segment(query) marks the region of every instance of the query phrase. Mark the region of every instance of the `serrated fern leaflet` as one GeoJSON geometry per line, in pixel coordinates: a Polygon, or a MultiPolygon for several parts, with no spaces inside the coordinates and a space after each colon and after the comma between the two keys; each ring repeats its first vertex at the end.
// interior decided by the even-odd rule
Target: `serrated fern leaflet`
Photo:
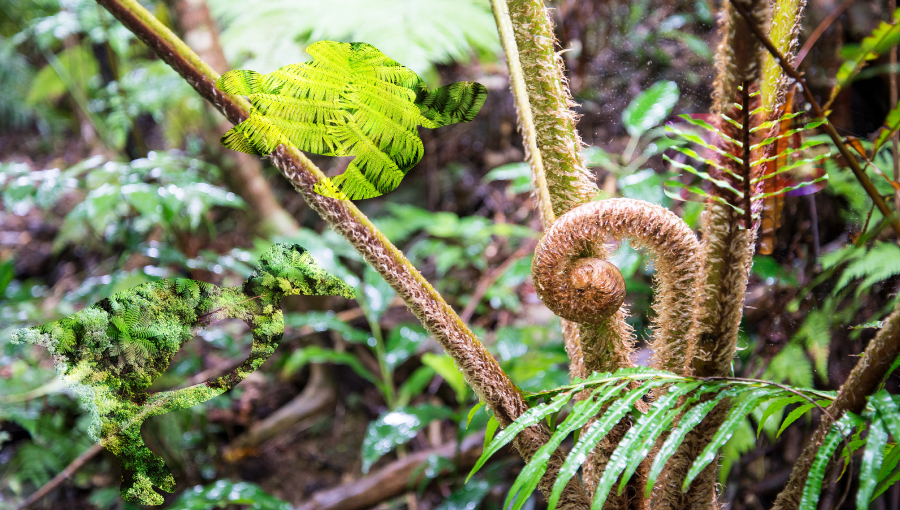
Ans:
{"type": "Polygon", "coordinates": [[[668,125],[666,131],[689,144],[674,147],[675,156],[664,155],[664,159],[675,169],[684,171],[700,179],[698,184],[692,179],[672,179],[666,182],[668,196],[683,200],[696,196],[726,204],[743,216],[744,227],[748,228],[762,216],[762,253],[768,252],[781,210],[779,198],[789,193],[802,194],[817,191],[828,176],[820,169],[814,168],[815,164],[831,155],[826,152],[808,155],[823,142],[801,142],[800,134],[821,125],[823,121],[812,121],[798,127],[794,126],[802,113],[785,109],[773,120],[766,121],[766,110],[758,105],[758,93],[751,93],[748,87],[741,87],[740,100],[728,114],[679,116],[686,122],[686,126],[668,125]],[[690,160],[700,163],[702,168],[695,168],[690,160]]]}
{"type": "Polygon", "coordinates": [[[356,200],[376,197],[394,190],[408,171],[422,159],[425,150],[417,132],[417,126],[432,128],[473,120],[486,99],[486,87],[476,82],[458,82],[430,91],[414,72],[394,61],[369,44],[320,41],[309,46],[306,51],[314,58],[311,62],[289,65],[265,75],[248,70],[236,70],[223,74],[216,86],[229,94],[248,96],[252,105],[249,117],[222,136],[223,145],[234,150],[259,155],[271,154],[281,143],[321,155],[355,157],[343,173],[318,184],[314,191],[328,197],[356,200]]]}
{"type": "Polygon", "coordinates": [[[148,449],[141,438],[140,425],[150,417],[189,407],[208,400],[232,388],[260,366],[276,349],[285,329],[280,304],[286,295],[337,295],[354,299],[354,289],[321,268],[306,250],[295,244],[282,243],[274,246],[262,256],[256,269],[241,286],[226,288],[187,279],[169,279],[142,284],[115,294],[73,315],[45,325],[13,331],[12,342],[39,344],[50,350],[63,381],[78,394],[91,416],[90,436],[120,458],[123,470],[122,496],[128,501],[145,504],[161,504],[164,500],[153,488],[171,492],[175,490],[175,480],[163,460],[148,449]],[[166,370],[176,354],[200,329],[227,318],[241,319],[250,326],[253,337],[252,349],[247,359],[228,374],[206,382],[178,390],[152,393],[145,391],[166,370]]]}
{"type": "MultiPolygon", "coordinates": [[[[613,426],[630,412],[634,423],[612,453],[598,482],[591,508],[601,509],[612,490],[621,493],[641,463],[655,445],[659,447],[648,469],[646,489],[648,495],[666,464],[676,452],[690,430],[698,426],[719,405],[727,406],[725,418],[715,431],[709,444],[694,461],[683,484],[686,489],[695,477],[717,457],[718,453],[751,414],[758,410],[761,417],[760,430],[768,420],[782,421],[782,412],[790,406],[793,412],[783,422],[789,424],[817,406],[824,408],[836,397],[836,393],[790,387],[761,381],[720,378],[715,380],[685,377],[662,371],[638,367],[619,370],[614,373],[595,374],[588,379],[553,390],[525,396],[528,402],[537,404],[487,444],[472,473],[480,469],[489,458],[511,440],[518,431],[558,413],[579,393],[584,398],[576,402],[568,415],[557,424],[550,438],[521,472],[510,491],[505,508],[520,508],[547,470],[549,457],[574,431],[583,430],[559,470],[547,504],[551,510],[557,508],[563,488],[577,473],[588,454],[613,426]],[[640,398],[665,388],[648,410],[642,411],[635,404],[640,398]],[[661,447],[656,443],[660,437],[666,438],[661,447]]],[[[900,451],[887,450],[889,437],[900,433],[900,411],[895,397],[882,390],[870,398],[870,404],[860,418],[850,413],[833,426],[815,462],[804,493],[805,508],[813,508],[821,490],[821,481],[827,461],[851,431],[859,432],[867,421],[871,423],[868,439],[862,439],[859,448],[864,449],[861,479],[863,492],[859,499],[869,501],[900,479],[900,451]]]]}

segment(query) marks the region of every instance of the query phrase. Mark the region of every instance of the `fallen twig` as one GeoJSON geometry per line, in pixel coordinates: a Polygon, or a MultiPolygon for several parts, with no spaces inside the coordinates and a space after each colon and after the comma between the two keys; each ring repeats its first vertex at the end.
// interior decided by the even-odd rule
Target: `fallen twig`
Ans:
{"type": "MultiPolygon", "coordinates": [[[[435,449],[415,453],[394,462],[376,472],[351,482],[313,494],[305,503],[297,507],[296,510],[357,510],[374,506],[382,501],[402,494],[417,483],[424,474],[422,468],[427,459],[434,455],[451,458],[455,453],[458,445],[454,442],[435,449]]],[[[474,465],[481,453],[484,438],[481,433],[463,439],[456,462],[456,468],[466,468],[474,465]]]]}
{"type": "Polygon", "coordinates": [[[94,444],[68,465],[65,469],[23,501],[15,510],[22,510],[37,502],[73,475],[76,471],[104,449],[100,444],[94,444]]]}

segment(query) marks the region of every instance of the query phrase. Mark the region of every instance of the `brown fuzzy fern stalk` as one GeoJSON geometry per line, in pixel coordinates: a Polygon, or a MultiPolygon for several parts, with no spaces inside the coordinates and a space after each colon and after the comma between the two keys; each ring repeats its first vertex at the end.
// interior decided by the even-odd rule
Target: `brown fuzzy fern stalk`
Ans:
{"type": "MultiPolygon", "coordinates": [[[[718,186],[711,188],[703,223],[704,260],[700,284],[697,289],[696,312],[692,336],[694,340],[688,350],[685,371],[698,376],[729,376],[731,362],[735,352],[757,228],[751,197],[755,194],[750,184],[763,166],[751,164],[760,156],[751,152],[753,131],[764,119],[764,115],[751,115],[758,101],[750,94],[757,89],[762,65],[762,48],[747,24],[765,27],[768,15],[767,2],[760,0],[736,0],[744,11],[751,14],[745,20],[730,2],[723,4],[720,31],[723,36],[717,51],[716,64],[718,71],[713,97],[713,113],[724,114],[737,121],[739,128],[725,121],[721,127],[732,140],[722,138],[718,145],[725,154],[717,157],[721,170],[712,170],[713,177],[729,182],[731,190],[718,186]]],[[[717,463],[713,462],[694,481],[685,494],[681,491],[682,481],[689,467],[721,424],[728,407],[724,403],[710,413],[704,421],[687,436],[681,447],[669,462],[655,490],[654,499],[659,508],[669,510],[716,508],[715,482],[717,474],[717,463]]]]}

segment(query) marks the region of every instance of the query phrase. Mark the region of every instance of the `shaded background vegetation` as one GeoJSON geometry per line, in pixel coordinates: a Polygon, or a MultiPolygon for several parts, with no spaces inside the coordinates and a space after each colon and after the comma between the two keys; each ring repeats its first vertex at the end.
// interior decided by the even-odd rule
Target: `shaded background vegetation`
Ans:
{"type": "MultiPolygon", "coordinates": [[[[183,494],[167,497],[169,508],[202,508],[255,501],[262,508],[313,508],[325,493],[348,496],[365,471],[414,480],[388,495],[372,489],[367,504],[391,508],[498,508],[522,461],[510,454],[465,486],[461,481],[486,423],[483,412],[467,416],[475,401],[449,360],[362,259],[321,221],[271,168],[218,146],[224,123],[188,85],[96,4],[87,0],[0,0],[0,372],[0,505],[13,508],[90,448],[85,414],[57,382],[47,352],[8,344],[10,330],[55,320],[112,293],[152,279],[181,276],[232,286],[245,279],[258,255],[274,241],[292,239],[309,249],[324,266],[359,289],[359,302],[307,297],[286,300],[287,335],[276,355],[232,392],[201,406],[152,419],[144,426],[145,441],[172,466],[183,494]],[[420,459],[413,470],[395,471],[408,458],[420,459]],[[405,429],[396,426],[398,416],[417,418],[405,429]]],[[[307,58],[302,49],[315,40],[367,41],[417,72],[430,84],[477,80],[489,88],[489,99],[474,122],[422,132],[426,155],[395,193],[358,204],[472,325],[519,387],[530,391],[560,385],[569,379],[558,321],[537,299],[530,282],[530,255],[539,231],[506,73],[488,4],[482,0],[274,1],[249,13],[239,0],[174,0],[145,4],[220,72],[236,66],[265,72],[307,58]]],[[[772,256],[756,256],[735,374],[833,390],[843,381],[877,322],[896,304],[900,249],[886,234],[855,243],[869,222],[871,204],[849,172],[826,160],[829,184],[821,193],[788,198],[772,256]]],[[[705,0],[606,2],[561,0],[553,10],[588,153],[603,193],[663,203],[697,226],[701,206],[668,198],[661,186],[670,173],[659,156],[669,142],[659,125],[677,114],[708,111],[716,5],[705,0]]],[[[757,436],[752,419],[726,445],[721,479],[730,508],[766,508],[782,486],[812,424],[800,419],[775,442],[776,427],[757,436]]],[[[800,66],[818,96],[826,97],[843,55],[890,14],[886,4],[858,0],[827,29],[800,66]]],[[[225,322],[207,330],[181,352],[157,388],[169,388],[225,371],[249,349],[249,335],[241,323],[225,322]]],[[[833,119],[843,134],[865,139],[880,126],[889,108],[889,68],[885,57],[872,63],[835,101],[833,119]]],[[[129,508],[118,498],[118,466],[113,456],[100,451],[33,508],[129,508]]],[[[633,324],[640,338],[648,322],[652,272],[640,254],[624,246],[615,259],[627,280],[633,324]]],[[[828,0],[812,0],[807,10],[802,42],[837,4],[828,0]]],[[[313,157],[331,175],[340,172],[347,160],[313,157]]],[[[896,487],[876,501],[877,508],[900,508],[896,487]]],[[[831,483],[822,506],[840,500],[843,484],[831,483]]],[[[893,157],[887,149],[874,160],[880,169],[892,169],[893,157]]],[[[885,196],[893,192],[885,181],[873,176],[885,196]]]]}

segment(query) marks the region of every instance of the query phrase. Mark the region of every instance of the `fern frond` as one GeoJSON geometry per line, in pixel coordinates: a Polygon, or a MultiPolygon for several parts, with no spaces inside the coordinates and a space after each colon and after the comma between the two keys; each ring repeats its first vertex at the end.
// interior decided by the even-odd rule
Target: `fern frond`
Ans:
{"type": "MultiPolygon", "coordinates": [[[[513,484],[504,507],[519,510],[547,470],[550,457],[573,432],[587,427],[576,441],[558,472],[555,484],[548,499],[548,507],[554,510],[559,502],[563,487],[576,475],[587,455],[612,428],[629,412],[636,417],[635,422],[613,451],[597,484],[591,508],[601,508],[617,481],[619,494],[663,432],[669,433],[649,468],[646,490],[648,496],[666,464],[673,456],[689,432],[701,424],[716,407],[725,406],[727,410],[722,424],[717,427],[709,443],[691,464],[683,484],[683,491],[717,457],[718,453],[741,427],[747,427],[747,416],[758,409],[761,413],[758,431],[790,406],[798,404],[782,422],[779,433],[814,408],[825,407],[836,398],[836,393],[789,387],[753,380],[724,378],[706,379],[679,376],[670,373],[638,367],[609,374],[596,374],[589,378],[554,390],[526,396],[528,402],[542,401],[488,442],[484,452],[469,476],[481,468],[486,460],[505,445],[521,430],[546,418],[557,415],[575,394],[587,391],[588,397],[575,403],[571,413],[559,423],[549,441],[537,451],[513,484]],[[654,388],[667,387],[646,412],[635,409],[634,404],[654,388]],[[677,426],[670,426],[678,416],[677,426]]],[[[849,431],[847,425],[858,426],[869,420],[878,430],[870,429],[869,439],[860,439],[859,445],[866,444],[862,475],[872,480],[863,484],[864,495],[859,498],[870,498],[900,478],[900,473],[894,476],[894,467],[900,459],[900,450],[885,456],[888,435],[900,434],[900,409],[892,396],[883,390],[871,397],[863,419],[849,414],[840,421],[842,433],[830,433],[820,454],[826,459],[816,464],[808,482],[808,498],[818,497],[824,465],[849,431]],[[889,457],[892,464],[883,470],[882,465],[889,457]]]]}
{"type": "MultiPolygon", "coordinates": [[[[732,111],[727,114],[697,116],[681,115],[687,124],[699,130],[699,134],[672,126],[666,126],[666,132],[693,145],[671,147],[678,154],[677,159],[664,154],[664,158],[672,167],[698,177],[709,189],[672,179],[665,184],[669,187],[684,190],[689,194],[666,191],[670,197],[683,200],[692,195],[726,204],[744,217],[745,228],[760,217],[761,203],[827,179],[827,174],[794,183],[784,178],[787,174],[795,177],[798,170],[815,164],[829,157],[828,152],[803,158],[806,151],[821,144],[821,142],[809,142],[790,147],[789,140],[795,140],[802,133],[820,126],[824,121],[815,120],[793,128],[792,124],[803,112],[785,111],[773,120],[762,120],[767,113],[763,107],[754,108],[757,94],[748,93],[741,87],[741,103],[736,103],[732,111]],[[682,161],[686,159],[695,161],[709,170],[702,170],[682,161]]],[[[767,222],[763,230],[772,231],[767,222]]],[[[777,219],[769,222],[777,225],[777,219]]],[[[760,248],[767,253],[768,248],[760,248]]],[[[772,241],[763,241],[763,245],[772,241]]]]}
{"type": "Polygon", "coordinates": [[[266,75],[244,70],[229,71],[218,80],[217,86],[226,92],[248,96],[251,106],[250,117],[227,132],[220,141],[228,148],[253,154],[269,154],[282,144],[288,144],[301,150],[329,156],[356,156],[344,173],[316,186],[315,192],[333,198],[364,199],[381,195],[395,189],[408,171],[420,161],[425,151],[417,132],[418,125],[433,128],[473,119],[485,101],[486,87],[472,82],[455,83],[430,92],[414,72],[400,65],[369,44],[320,41],[309,46],[306,51],[314,58],[313,62],[290,65],[266,75]]]}

